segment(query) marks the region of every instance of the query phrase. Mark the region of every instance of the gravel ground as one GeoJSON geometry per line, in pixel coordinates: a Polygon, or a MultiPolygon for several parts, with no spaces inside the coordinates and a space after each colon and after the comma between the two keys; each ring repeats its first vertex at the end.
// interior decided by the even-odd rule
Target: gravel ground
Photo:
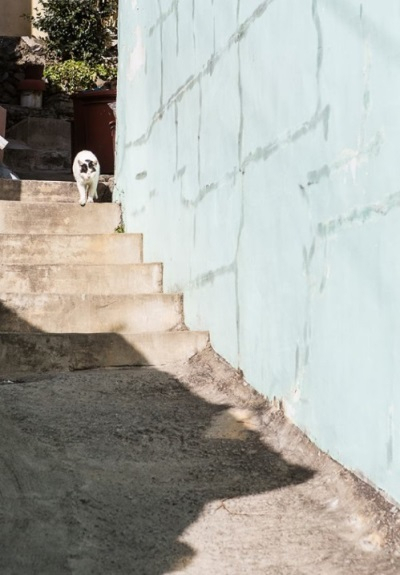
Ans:
{"type": "Polygon", "coordinates": [[[383,497],[315,448],[284,416],[281,411],[251,389],[234,370],[209,349],[186,362],[162,369],[146,368],[107,369],[27,377],[14,381],[0,382],[0,574],[5,575],[123,574],[158,575],[167,573],[229,575],[400,575],[400,511],[383,497]]]}

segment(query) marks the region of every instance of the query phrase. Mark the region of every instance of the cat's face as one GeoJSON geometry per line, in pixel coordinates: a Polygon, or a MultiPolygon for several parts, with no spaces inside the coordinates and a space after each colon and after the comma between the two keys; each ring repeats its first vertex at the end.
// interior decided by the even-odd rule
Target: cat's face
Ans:
{"type": "Polygon", "coordinates": [[[82,179],[88,179],[92,177],[92,175],[96,173],[98,168],[98,162],[94,160],[88,159],[84,160],[78,160],[79,168],[82,179]]]}

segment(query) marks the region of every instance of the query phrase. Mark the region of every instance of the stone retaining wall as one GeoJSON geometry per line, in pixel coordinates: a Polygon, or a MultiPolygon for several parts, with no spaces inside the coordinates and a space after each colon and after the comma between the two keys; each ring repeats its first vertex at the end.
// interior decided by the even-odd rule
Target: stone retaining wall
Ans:
{"type": "Polygon", "coordinates": [[[0,105],[7,109],[7,129],[27,117],[51,117],[72,120],[72,104],[69,97],[64,94],[56,93],[48,88],[43,94],[43,105],[42,109],[27,108],[20,106],[20,94],[18,90],[18,83],[25,78],[24,65],[29,64],[44,64],[46,59],[46,49],[42,39],[31,37],[8,37],[0,36],[0,105]]]}

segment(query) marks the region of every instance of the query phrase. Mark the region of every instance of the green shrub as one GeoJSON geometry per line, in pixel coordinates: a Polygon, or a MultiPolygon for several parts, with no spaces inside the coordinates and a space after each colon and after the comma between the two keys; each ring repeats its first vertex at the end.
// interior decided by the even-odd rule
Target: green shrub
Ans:
{"type": "Polygon", "coordinates": [[[118,5],[116,0],[39,0],[39,12],[31,19],[36,27],[47,34],[47,44],[50,51],[56,59],[63,61],[70,60],[97,63],[101,62],[107,49],[116,38],[117,14],[118,5]]]}
{"type": "Polygon", "coordinates": [[[49,82],[53,86],[60,90],[69,94],[88,89],[95,88],[97,80],[109,81],[115,79],[117,75],[117,70],[115,66],[104,64],[89,64],[88,62],[72,60],[68,60],[63,62],[57,62],[46,66],[44,72],[44,76],[49,82]]]}

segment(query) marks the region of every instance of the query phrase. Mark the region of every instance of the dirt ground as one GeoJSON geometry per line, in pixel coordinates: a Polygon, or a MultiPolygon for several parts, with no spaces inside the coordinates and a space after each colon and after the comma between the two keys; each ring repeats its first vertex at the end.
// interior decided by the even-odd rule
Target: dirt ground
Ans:
{"type": "Polygon", "coordinates": [[[209,349],[184,364],[169,366],[164,371],[151,368],[108,369],[37,376],[0,382],[0,575],[103,575],[122,574],[157,575],[172,573],[200,575],[400,575],[400,510],[319,451],[280,412],[252,390],[235,371],[209,349]]]}

